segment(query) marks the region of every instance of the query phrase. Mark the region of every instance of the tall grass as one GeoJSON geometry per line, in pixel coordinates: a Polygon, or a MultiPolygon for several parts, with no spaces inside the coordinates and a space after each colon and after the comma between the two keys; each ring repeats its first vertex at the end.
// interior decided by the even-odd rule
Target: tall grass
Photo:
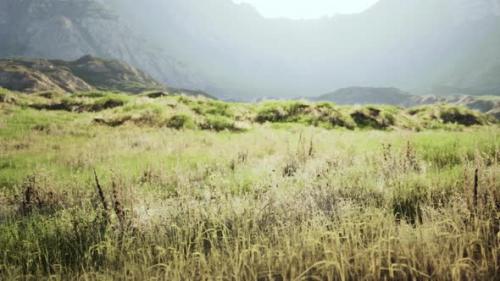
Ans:
{"type": "MultiPolygon", "coordinates": [[[[103,126],[94,122],[95,117],[117,114],[134,114],[148,109],[150,105],[140,106],[139,98],[122,107],[89,113],[38,111],[28,108],[3,108],[0,114],[5,123],[0,132],[0,280],[7,280],[107,280],[112,279],[155,280],[497,280],[500,275],[500,238],[499,234],[500,186],[500,132],[496,126],[473,127],[456,131],[430,130],[419,132],[404,130],[336,130],[293,124],[278,129],[264,124],[242,133],[229,130],[190,130],[186,124],[205,121],[202,116],[190,115],[191,99],[176,101],[168,98],[169,109],[175,107],[179,115],[173,115],[167,110],[158,111],[154,120],[171,120],[171,126],[151,126],[147,123],[127,124],[116,127],[103,126]],[[46,125],[49,129],[43,131],[33,125],[46,125]]],[[[235,107],[230,113],[234,118],[249,113],[235,107]]],[[[215,103],[209,116],[214,116],[225,107],[215,103]]],[[[293,114],[302,114],[303,107],[296,106],[293,114]]]]}

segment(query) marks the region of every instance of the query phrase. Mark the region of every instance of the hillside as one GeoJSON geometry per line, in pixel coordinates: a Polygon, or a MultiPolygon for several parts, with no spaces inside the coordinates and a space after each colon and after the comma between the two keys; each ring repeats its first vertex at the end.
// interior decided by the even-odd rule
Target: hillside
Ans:
{"type": "Polygon", "coordinates": [[[323,95],[313,99],[319,101],[330,101],[342,105],[365,104],[379,104],[402,105],[409,105],[415,96],[413,96],[396,88],[384,88],[362,87],[351,87],[340,89],[334,92],[323,95]]]}
{"type": "Polygon", "coordinates": [[[169,54],[165,48],[154,44],[140,33],[136,32],[127,24],[128,20],[114,10],[103,5],[108,1],[90,0],[0,0],[0,58],[24,57],[65,60],[74,61],[88,54],[93,56],[108,59],[116,59],[127,63],[152,75],[156,80],[173,87],[192,89],[206,88],[208,84],[200,79],[194,66],[190,66],[169,54]]]}
{"type": "Polygon", "coordinates": [[[144,127],[184,129],[194,129],[214,131],[244,131],[265,126],[282,126],[286,124],[335,129],[356,130],[360,129],[420,131],[426,129],[438,129],[455,130],[476,125],[481,126],[492,125],[499,121],[492,116],[457,105],[436,104],[407,108],[386,105],[342,106],[327,102],[287,101],[269,101],[258,103],[237,103],[214,100],[201,95],[194,96],[145,93],[138,95],[129,95],[121,93],[113,93],[95,91],[91,93],[78,93],[70,95],[61,94],[48,96],[43,93],[29,95],[0,90],[0,105],[10,108],[30,108],[36,110],[55,112],[59,115],[63,112],[78,113],[94,113],[87,122],[113,127],[132,125],[144,127]]]}
{"type": "Polygon", "coordinates": [[[384,88],[362,87],[345,88],[310,99],[316,101],[326,101],[333,102],[340,105],[367,105],[371,104],[390,105],[408,107],[437,104],[447,104],[463,106],[478,111],[496,116],[497,119],[500,119],[500,97],[488,96],[477,96],[455,95],[446,96],[426,95],[415,95],[408,93],[396,88],[384,88]]]}
{"type": "Polygon", "coordinates": [[[115,60],[107,60],[89,56],[85,56],[75,61],[70,61],[39,59],[0,59],[0,87],[15,91],[26,92],[54,91],[71,92],[78,92],[94,90],[96,89],[137,93],[147,90],[164,89],[165,87],[143,72],[125,63],[115,60]]]}

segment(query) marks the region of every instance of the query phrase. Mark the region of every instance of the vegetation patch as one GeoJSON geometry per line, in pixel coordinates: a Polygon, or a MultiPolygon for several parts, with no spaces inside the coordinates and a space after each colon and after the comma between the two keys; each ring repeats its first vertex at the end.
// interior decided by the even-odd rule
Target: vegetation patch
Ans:
{"type": "Polygon", "coordinates": [[[478,125],[482,125],[486,122],[480,117],[471,111],[464,108],[460,108],[454,107],[456,108],[446,108],[440,112],[440,117],[444,123],[453,123],[462,125],[467,126],[478,125]]]}
{"type": "Polygon", "coordinates": [[[196,125],[191,116],[184,114],[176,114],[168,119],[166,125],[167,127],[179,130],[180,129],[192,129],[196,128],[196,125]]]}
{"type": "Polygon", "coordinates": [[[395,125],[395,117],[391,113],[379,108],[371,107],[365,107],[365,108],[354,110],[350,115],[356,124],[361,128],[386,129],[394,125],[395,125]]]}
{"type": "Polygon", "coordinates": [[[200,126],[202,129],[207,130],[211,130],[219,132],[222,131],[240,131],[241,129],[237,127],[234,120],[224,116],[208,115],[205,120],[200,126]]]}

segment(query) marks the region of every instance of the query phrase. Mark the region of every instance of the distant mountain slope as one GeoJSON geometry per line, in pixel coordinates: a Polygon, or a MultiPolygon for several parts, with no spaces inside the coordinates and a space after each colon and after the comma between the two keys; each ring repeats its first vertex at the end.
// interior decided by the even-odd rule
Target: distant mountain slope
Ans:
{"type": "Polygon", "coordinates": [[[351,87],[337,90],[337,91],[312,98],[315,101],[326,101],[333,102],[340,105],[373,105],[378,104],[393,105],[407,107],[444,103],[465,106],[471,109],[476,110],[493,115],[500,120],[500,97],[476,96],[446,96],[424,95],[426,96],[413,95],[396,88],[383,88],[361,87],[351,87]]]}
{"type": "Polygon", "coordinates": [[[500,3],[489,0],[382,0],[364,13],[311,20],[265,19],[248,5],[237,4],[229,0],[0,0],[0,57],[23,56],[73,60],[85,54],[122,60],[149,73],[157,80],[176,87],[203,90],[225,98],[249,100],[267,96],[279,97],[310,96],[316,93],[357,85],[368,87],[394,87],[421,94],[435,94],[500,95],[500,3]]]}
{"type": "Polygon", "coordinates": [[[32,59],[0,59],[0,87],[12,90],[26,92],[35,92],[51,90],[69,92],[88,91],[93,89],[123,91],[126,92],[141,92],[147,90],[164,89],[165,87],[143,72],[125,63],[115,60],[106,60],[97,58],[90,56],[85,56],[77,60],[69,62],[60,60],[32,59]]]}
{"type": "Polygon", "coordinates": [[[331,101],[341,105],[364,104],[380,104],[403,105],[411,104],[413,96],[396,88],[382,88],[360,87],[351,87],[337,90],[336,92],[326,94],[314,99],[318,101],[331,101]]]}

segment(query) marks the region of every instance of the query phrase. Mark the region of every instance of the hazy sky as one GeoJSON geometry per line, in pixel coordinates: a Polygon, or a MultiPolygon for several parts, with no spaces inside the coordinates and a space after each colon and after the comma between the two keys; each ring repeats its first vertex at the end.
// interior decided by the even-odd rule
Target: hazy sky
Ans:
{"type": "Polygon", "coordinates": [[[368,8],[379,0],[233,0],[234,2],[239,3],[245,2],[253,5],[263,16],[270,17],[304,18],[318,18],[327,15],[333,15],[339,13],[358,13],[368,8]]]}

